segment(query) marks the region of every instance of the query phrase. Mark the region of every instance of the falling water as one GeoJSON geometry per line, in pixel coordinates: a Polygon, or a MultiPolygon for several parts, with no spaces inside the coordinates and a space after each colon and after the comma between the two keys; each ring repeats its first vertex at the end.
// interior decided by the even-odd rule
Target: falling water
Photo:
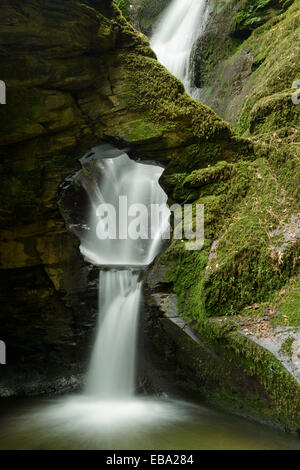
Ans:
{"type": "Polygon", "coordinates": [[[99,312],[98,331],[87,378],[86,393],[106,399],[127,399],[133,396],[134,392],[136,357],[136,341],[141,291],[141,282],[139,282],[139,270],[151,262],[159,251],[162,240],[161,235],[168,225],[169,211],[167,204],[167,196],[159,185],[158,180],[164,170],[158,166],[133,162],[125,153],[108,146],[93,148],[93,158],[85,157],[81,160],[83,171],[80,180],[90,199],[90,211],[89,224],[86,231],[81,237],[81,252],[91,263],[107,268],[100,270],[99,283],[99,312]],[[103,204],[115,210],[108,218],[103,217],[98,208],[103,204]],[[154,205],[161,206],[161,217],[151,218],[151,209],[154,205]],[[130,235],[130,227],[138,229],[134,240],[130,235]],[[132,218],[133,214],[138,215],[136,223],[132,218]],[[102,238],[101,232],[109,234],[106,238],[102,238]],[[112,231],[108,230],[108,223],[112,223],[112,231]]]}
{"type": "Polygon", "coordinates": [[[141,285],[138,281],[138,274],[126,270],[122,271],[100,271],[99,289],[100,303],[99,313],[104,317],[99,320],[99,329],[91,360],[87,384],[87,393],[94,394],[104,399],[119,398],[125,399],[132,397],[134,393],[135,367],[136,363],[135,358],[136,341],[139,307],[141,291],[141,285]]]}
{"type": "Polygon", "coordinates": [[[92,156],[81,158],[83,171],[80,177],[80,182],[88,194],[90,201],[90,215],[87,229],[84,233],[79,235],[81,242],[80,250],[87,260],[98,266],[123,267],[142,267],[150,264],[160,249],[161,235],[168,227],[169,211],[167,204],[167,197],[158,182],[163,170],[160,166],[138,163],[130,159],[127,154],[109,146],[101,146],[92,149],[92,156]],[[102,218],[96,213],[100,204],[115,208],[116,230],[112,231],[106,239],[99,239],[99,232],[102,228],[105,233],[106,218],[102,218]],[[151,208],[155,205],[161,206],[161,214],[160,218],[151,217],[151,208]],[[134,229],[137,225],[141,226],[135,235],[128,236],[130,229],[134,229]],[[133,213],[140,213],[139,219],[135,225],[133,213]]]}
{"type": "Polygon", "coordinates": [[[157,24],[151,42],[151,47],[156,53],[159,61],[174,75],[183,82],[186,90],[191,96],[196,97],[197,89],[193,88],[191,82],[191,78],[190,57],[194,43],[204,30],[208,19],[209,10],[208,5],[208,0],[173,0],[171,4],[166,10],[157,24]]]}
{"type": "MultiPolygon", "coordinates": [[[[1,415],[0,444],[1,449],[211,449],[256,449],[299,448],[299,443],[289,440],[274,430],[265,429],[241,419],[225,415],[205,407],[169,398],[134,397],[137,330],[141,292],[139,273],[143,266],[151,262],[161,247],[161,235],[168,225],[169,213],[166,202],[166,196],[158,184],[162,169],[156,166],[134,163],[121,151],[106,146],[96,148],[81,161],[83,169],[76,179],[85,189],[89,197],[90,217],[77,229],[81,242],[81,252],[94,264],[100,266],[99,295],[99,316],[97,332],[84,393],[55,399],[39,400],[33,404],[27,402],[3,419],[1,415]],[[128,197],[129,205],[137,202],[148,207],[151,203],[162,204],[164,209],[162,218],[165,224],[152,220],[153,237],[145,239],[99,240],[95,233],[100,221],[97,211],[98,204],[107,202],[117,206],[120,195],[128,197]]],[[[145,231],[147,216],[143,216],[141,221],[145,231]]],[[[81,209],[74,200],[75,208],[81,209]]]]}

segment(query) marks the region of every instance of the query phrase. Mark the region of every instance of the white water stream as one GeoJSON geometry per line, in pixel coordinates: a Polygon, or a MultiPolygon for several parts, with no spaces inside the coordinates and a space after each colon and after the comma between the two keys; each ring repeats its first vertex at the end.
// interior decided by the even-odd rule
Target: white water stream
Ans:
{"type": "MultiPolygon", "coordinates": [[[[136,346],[141,290],[138,271],[150,263],[161,249],[161,235],[168,224],[167,198],[157,182],[163,170],[157,166],[133,163],[126,154],[107,146],[93,149],[95,158],[92,163],[86,156],[82,160],[83,169],[80,181],[90,198],[90,217],[86,231],[81,233],[81,252],[91,263],[101,266],[99,280],[99,315],[96,338],[93,350],[84,393],[80,395],[28,404],[5,419],[0,430],[0,448],[9,449],[207,449],[258,449],[299,448],[298,441],[287,438],[283,435],[235,417],[180,401],[168,399],[139,398],[135,396],[136,346]],[[97,211],[99,204],[107,203],[119,207],[119,196],[126,196],[128,205],[141,204],[148,208],[151,204],[162,204],[164,225],[153,219],[148,226],[154,235],[133,240],[122,236],[114,239],[98,240],[97,229],[105,228],[97,211]]],[[[194,42],[204,29],[208,15],[208,0],[173,0],[158,24],[151,42],[160,62],[184,83],[187,92],[195,97],[198,91],[191,87],[190,56],[194,42]]],[[[122,209],[117,213],[118,229],[121,224],[124,213],[122,209]]],[[[141,224],[145,232],[146,223],[145,216],[141,216],[141,224]]]]}
{"type": "Polygon", "coordinates": [[[100,273],[99,285],[100,306],[99,310],[100,315],[98,335],[94,347],[88,377],[86,391],[104,399],[119,398],[130,398],[134,395],[136,341],[141,291],[141,285],[138,281],[138,274],[127,271],[104,271],[100,273]]]}
{"type": "Polygon", "coordinates": [[[53,427],[55,435],[67,436],[95,432],[104,440],[112,435],[118,437],[124,432],[139,432],[143,429],[157,427],[184,420],[192,405],[186,405],[182,410],[175,400],[165,400],[141,398],[135,395],[137,352],[137,336],[142,286],[139,276],[144,267],[151,263],[162,247],[162,236],[169,227],[169,219],[170,211],[167,205],[167,197],[158,182],[164,169],[156,165],[137,163],[130,159],[127,154],[108,145],[96,147],[81,159],[82,171],[77,176],[76,182],[81,184],[88,196],[90,213],[88,219],[88,223],[81,226],[82,231],[76,232],[80,239],[80,249],[84,257],[90,262],[99,267],[99,314],[96,335],[84,390],[82,394],[55,401],[52,406],[42,408],[30,416],[32,426],[35,430],[46,425],[49,430],[53,427]],[[99,205],[116,209],[106,217],[99,210],[99,205]],[[161,207],[157,217],[153,217],[151,210],[153,206],[161,207]],[[100,231],[114,236],[99,239],[100,231]],[[116,221],[116,230],[112,229],[116,221]],[[132,234],[139,234],[133,239],[132,234]]]}
{"type": "Polygon", "coordinates": [[[86,162],[82,158],[83,172],[81,183],[88,193],[90,200],[90,213],[88,230],[81,240],[81,251],[87,259],[97,265],[105,266],[106,270],[100,270],[99,283],[99,310],[98,331],[87,378],[86,393],[104,399],[128,399],[134,396],[136,358],[136,344],[141,292],[141,283],[138,279],[141,267],[148,265],[159,252],[162,241],[162,232],[167,227],[170,213],[167,204],[167,196],[159,185],[158,180],[164,170],[159,166],[137,163],[131,160],[125,153],[119,152],[118,156],[111,158],[112,147],[103,146],[93,149],[94,155],[101,158],[86,162]],[[162,207],[161,217],[151,217],[151,209],[154,205],[162,207]],[[108,216],[99,210],[99,206],[104,204],[109,209],[114,209],[108,216]],[[101,233],[108,234],[107,238],[103,239],[101,233]]]}
{"type": "Polygon", "coordinates": [[[167,197],[158,182],[163,171],[162,167],[134,162],[124,153],[115,149],[116,156],[112,157],[113,149],[109,146],[102,146],[92,149],[96,159],[92,160],[80,159],[84,169],[80,180],[90,199],[90,206],[89,229],[81,239],[80,251],[91,262],[96,265],[110,267],[130,267],[141,268],[151,263],[160,249],[162,231],[167,230],[170,211],[167,206],[167,197]],[[106,205],[108,209],[115,209],[106,217],[99,215],[99,205],[106,205]],[[162,209],[160,218],[151,217],[151,210],[156,204],[162,209]],[[100,239],[101,233],[110,235],[104,239],[100,239]],[[110,223],[110,229],[107,228],[108,218],[110,223]]]}
{"type": "Polygon", "coordinates": [[[209,4],[208,0],[173,0],[172,2],[162,15],[157,24],[150,42],[152,49],[156,52],[158,60],[174,75],[183,82],[186,90],[192,97],[197,98],[197,89],[192,87],[191,80],[191,76],[190,57],[194,43],[204,30],[208,19],[209,11],[209,4]]]}
{"type": "Polygon", "coordinates": [[[168,398],[139,397],[134,394],[136,366],[136,344],[141,288],[138,271],[158,253],[161,241],[159,235],[166,225],[154,222],[154,238],[147,240],[99,240],[95,233],[100,219],[96,212],[99,202],[116,202],[119,195],[127,195],[130,201],[147,205],[160,202],[164,205],[166,221],[169,213],[166,204],[166,196],[157,183],[162,170],[158,167],[133,163],[126,155],[107,147],[92,149],[97,158],[93,161],[83,161],[83,170],[80,179],[90,198],[90,218],[81,238],[81,251],[96,264],[101,265],[99,288],[99,315],[96,338],[84,393],[72,396],[24,403],[1,420],[0,439],[0,449],[199,449],[257,449],[298,448],[298,441],[238,418],[200,406],[168,398]]]}

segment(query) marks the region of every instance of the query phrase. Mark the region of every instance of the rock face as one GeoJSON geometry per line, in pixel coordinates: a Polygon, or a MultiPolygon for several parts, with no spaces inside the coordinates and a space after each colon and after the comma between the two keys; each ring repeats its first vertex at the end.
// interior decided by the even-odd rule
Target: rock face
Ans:
{"type": "MultiPolygon", "coordinates": [[[[194,166],[194,162],[189,160],[193,148],[199,145],[199,159],[207,158],[203,147],[207,142],[215,148],[217,141],[234,144],[230,154],[233,159],[249,145],[236,142],[229,127],[210,110],[194,103],[184,94],[182,84],[174,79],[157,63],[145,37],[131,27],[109,1],[47,1],[42,3],[32,0],[24,5],[17,1],[5,1],[2,10],[0,37],[1,61],[1,78],[7,84],[7,106],[1,106],[0,146],[1,150],[1,281],[1,337],[7,344],[8,366],[1,368],[2,384],[5,377],[27,376],[34,369],[37,374],[44,374],[46,361],[48,375],[59,376],[68,368],[70,375],[81,371],[89,352],[87,346],[95,319],[96,297],[93,271],[83,261],[78,251],[78,240],[67,231],[57,204],[57,193],[62,182],[79,168],[77,161],[88,148],[104,141],[112,141],[120,145],[130,145],[134,152],[143,157],[165,162],[172,160],[178,167],[181,154],[186,154],[187,165],[194,166]]],[[[20,378],[19,383],[4,387],[4,394],[22,392],[27,379],[20,378]]]]}
{"type": "Polygon", "coordinates": [[[293,47],[299,34],[299,2],[269,2],[257,24],[249,21],[246,29],[245,14],[258,9],[259,2],[214,2],[208,28],[195,47],[195,84],[202,88],[200,98],[233,123],[241,135],[250,137],[255,146],[253,154],[236,162],[229,159],[191,171],[182,170],[171,172],[167,168],[162,180],[172,202],[195,202],[205,204],[205,243],[202,251],[186,252],[182,243],[174,240],[153,268],[149,286],[152,317],[157,319],[153,326],[153,343],[166,352],[166,357],[170,360],[169,350],[187,376],[179,378],[181,382],[219,401],[221,397],[234,407],[254,412],[259,402],[270,404],[260,409],[259,414],[285,424],[289,428],[299,429],[300,418],[298,406],[292,396],[299,396],[299,364],[296,358],[300,321],[299,247],[298,223],[299,199],[299,107],[293,103],[291,85],[299,76],[299,48],[293,47]],[[277,352],[281,345],[279,338],[274,348],[270,346],[277,331],[285,332],[290,349],[290,361],[277,352]],[[283,400],[282,383],[289,383],[292,391],[287,401],[283,400]],[[152,287],[152,279],[157,270],[164,273],[159,286],[152,287]],[[291,383],[282,367],[282,361],[295,376],[291,383]],[[174,322],[174,292],[176,295],[177,311],[182,320],[174,322]],[[257,347],[253,342],[264,346],[279,358],[280,363],[268,352],[257,347]],[[200,342],[184,334],[191,327],[200,342]],[[234,381],[235,371],[242,365],[243,372],[237,372],[242,382],[234,381]],[[269,372],[277,367],[281,372],[277,375],[269,372]],[[246,388],[249,392],[241,399],[246,388]],[[229,363],[232,372],[226,371],[229,363]]]}
{"type": "Polygon", "coordinates": [[[173,0],[116,0],[116,2],[126,18],[131,21],[135,28],[147,35],[151,34],[154,23],[158,20],[159,16],[163,11],[171,2],[173,0]]]}
{"type": "MultiPolygon", "coordinates": [[[[152,272],[163,269],[163,309],[174,309],[175,299],[177,312],[199,334],[213,337],[210,349],[221,348],[228,365],[224,376],[234,375],[236,369],[262,387],[266,398],[262,407],[274,406],[273,418],[296,430],[300,419],[296,407],[299,402],[299,384],[281,367],[272,384],[267,380],[274,356],[257,353],[259,346],[247,348],[241,336],[232,333],[231,327],[216,331],[212,317],[237,314],[255,302],[276,302],[284,287],[288,297],[299,280],[299,238],[292,237],[279,257],[277,247],[282,245],[269,234],[289,224],[298,204],[297,161],[296,146],[271,142],[263,145],[237,137],[226,123],[210,109],[190,99],[184,92],[183,85],[158,64],[145,36],[134,30],[111,1],[30,0],[25,4],[16,0],[4,0],[0,30],[1,79],[7,83],[7,106],[1,106],[0,148],[1,170],[0,248],[1,252],[1,339],[7,343],[7,366],[1,368],[0,394],[5,395],[67,390],[78,385],[88,356],[96,309],[96,271],[83,262],[78,250],[78,240],[65,228],[63,211],[59,211],[58,202],[67,180],[79,169],[78,160],[90,147],[107,142],[130,148],[132,157],[157,161],[167,166],[161,182],[172,202],[206,204],[205,247],[200,251],[186,252],[183,244],[175,240],[157,261],[152,272]],[[289,398],[288,403],[278,398],[280,392],[289,398]],[[230,362],[224,352],[230,350],[230,362]]],[[[214,400],[220,398],[232,381],[222,381],[216,372],[214,380],[199,380],[208,396],[215,390],[214,400]]],[[[189,356],[174,356],[174,361],[184,366],[184,373],[201,376],[199,359],[188,368],[189,356]]],[[[251,405],[258,413],[261,406],[258,397],[251,405]]],[[[244,402],[250,400],[251,391],[245,391],[244,402]]],[[[241,386],[234,390],[241,397],[241,386]]],[[[150,286],[151,296],[157,289],[150,286]]]]}
{"type": "MultiPolygon", "coordinates": [[[[148,307],[148,317],[146,325],[147,336],[152,345],[152,362],[161,370],[161,374],[168,372],[174,384],[195,398],[204,397],[214,403],[246,417],[253,417],[259,421],[267,423],[271,422],[286,430],[297,430],[299,425],[299,402],[300,394],[297,361],[293,359],[298,350],[298,342],[294,341],[294,354],[288,362],[270,346],[270,341],[281,344],[281,339],[274,336],[256,338],[253,334],[245,333],[238,323],[227,317],[215,318],[210,321],[191,321],[190,315],[181,315],[177,295],[170,289],[170,285],[165,281],[167,268],[160,258],[147,275],[146,284],[146,299],[148,307]],[[293,378],[285,367],[295,373],[293,378]],[[295,368],[290,368],[292,358],[295,368]]],[[[285,329],[284,335],[290,337],[287,332],[288,328],[276,327],[276,334],[285,329]]],[[[295,329],[290,327],[289,332],[295,336],[295,329]]]]}
{"type": "MultiPolygon", "coordinates": [[[[240,1],[231,0],[227,2],[212,0],[211,5],[211,13],[205,32],[198,40],[195,46],[192,59],[195,85],[201,89],[200,101],[210,106],[227,121],[237,126],[239,132],[249,131],[254,134],[260,133],[265,123],[272,124],[274,128],[286,127],[286,123],[299,122],[299,109],[289,106],[293,80],[299,79],[299,47],[295,47],[299,36],[299,1],[291,1],[271,0],[264,2],[248,0],[240,1]],[[285,117],[283,122],[281,110],[285,117]],[[274,120],[278,121],[276,126],[274,120]]],[[[270,125],[265,131],[271,132],[270,125]]]]}

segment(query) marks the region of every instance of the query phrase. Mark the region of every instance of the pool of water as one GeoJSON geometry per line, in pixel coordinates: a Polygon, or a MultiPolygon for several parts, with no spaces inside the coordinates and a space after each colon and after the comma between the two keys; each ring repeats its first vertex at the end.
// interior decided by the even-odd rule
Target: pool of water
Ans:
{"type": "Polygon", "coordinates": [[[261,449],[300,449],[300,441],[298,437],[284,433],[270,427],[251,422],[245,419],[214,410],[205,406],[196,405],[179,400],[142,398],[125,401],[101,401],[91,397],[74,395],[57,399],[43,399],[19,401],[3,400],[2,408],[6,402],[5,410],[1,410],[0,449],[74,449],[137,450],[141,449],[174,450],[261,449]]]}

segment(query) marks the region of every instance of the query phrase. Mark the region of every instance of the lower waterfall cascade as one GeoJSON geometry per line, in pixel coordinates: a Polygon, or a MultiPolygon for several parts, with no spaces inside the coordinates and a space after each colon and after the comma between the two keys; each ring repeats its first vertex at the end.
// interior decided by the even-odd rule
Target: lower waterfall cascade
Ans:
{"type": "Polygon", "coordinates": [[[99,312],[98,331],[87,379],[86,393],[105,398],[131,398],[134,394],[136,354],[136,343],[142,285],[138,278],[140,269],[153,261],[161,247],[163,231],[168,227],[169,213],[167,205],[167,196],[159,185],[158,181],[164,169],[158,166],[133,162],[122,150],[113,158],[109,157],[114,150],[109,146],[102,146],[92,150],[97,159],[85,162],[85,157],[80,161],[88,174],[81,179],[81,183],[87,192],[90,199],[90,209],[89,226],[81,238],[80,251],[90,261],[107,269],[100,270],[99,283],[99,312]],[[133,213],[139,215],[136,227],[138,231],[133,240],[129,235],[133,213]],[[102,203],[105,208],[116,210],[116,219],[111,213],[107,220],[98,214],[102,203]],[[109,229],[109,223],[116,223],[111,237],[99,239],[99,233],[109,229]],[[150,219],[151,207],[161,207],[161,218],[150,219]],[[115,232],[122,233],[122,240],[115,232]],[[126,200],[126,208],[122,205],[126,200]]]}
{"type": "Polygon", "coordinates": [[[88,195],[90,212],[87,224],[78,224],[71,229],[79,236],[81,243],[80,249],[84,257],[99,268],[99,316],[96,336],[83,393],[59,398],[40,399],[23,403],[21,410],[19,405],[15,414],[2,421],[4,433],[0,428],[0,448],[41,449],[102,449],[106,450],[139,449],[198,449],[286,449],[297,447],[296,438],[285,436],[275,429],[270,433],[269,428],[203,405],[165,395],[156,396],[140,396],[135,393],[137,341],[139,310],[142,293],[141,270],[151,263],[162,247],[162,235],[169,226],[169,210],[167,204],[167,197],[157,182],[163,171],[161,167],[133,162],[125,153],[108,146],[95,147],[81,161],[83,171],[78,175],[78,180],[88,195]],[[99,217],[98,206],[104,203],[117,204],[120,195],[126,195],[131,204],[138,203],[148,207],[153,203],[162,206],[161,221],[155,218],[153,228],[141,217],[140,224],[151,229],[152,237],[147,239],[145,232],[138,240],[109,238],[101,240],[97,237],[97,227],[107,231],[108,220],[99,217]]]}
{"type": "Polygon", "coordinates": [[[134,394],[136,340],[141,292],[141,284],[138,280],[138,274],[125,270],[120,271],[100,271],[99,282],[99,313],[104,315],[99,322],[99,330],[92,356],[86,387],[86,393],[104,398],[118,397],[129,398],[134,394]],[[103,294],[103,302],[101,300],[103,294]]]}

